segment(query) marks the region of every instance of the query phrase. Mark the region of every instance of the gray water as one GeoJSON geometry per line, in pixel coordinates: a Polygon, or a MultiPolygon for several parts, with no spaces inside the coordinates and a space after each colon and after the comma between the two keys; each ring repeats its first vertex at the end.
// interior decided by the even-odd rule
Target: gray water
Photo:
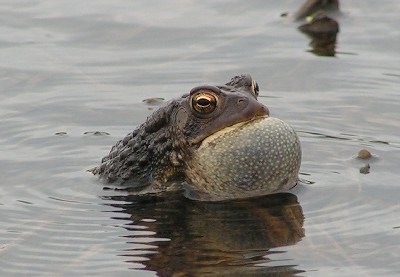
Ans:
{"type": "Polygon", "coordinates": [[[285,12],[293,13],[303,1],[31,1],[1,0],[0,5],[0,88],[0,176],[0,272],[2,276],[33,275],[172,276],[224,275],[239,276],[253,275],[306,276],[394,276],[400,274],[400,203],[399,199],[400,119],[399,87],[400,81],[400,2],[395,0],[378,1],[366,0],[342,1],[341,14],[336,17],[340,25],[335,57],[318,56],[310,51],[310,39],[297,31],[298,22],[279,16],[285,12]],[[104,190],[102,184],[85,170],[97,165],[113,144],[141,123],[156,108],[141,101],[150,97],[170,98],[179,96],[200,84],[221,84],[236,74],[250,72],[260,85],[260,100],[267,105],[272,115],[286,121],[298,131],[303,150],[301,173],[302,183],[289,193],[246,200],[217,203],[196,202],[175,194],[157,198],[129,197],[122,191],[104,190]],[[368,160],[356,159],[357,153],[364,147],[375,156],[368,160]],[[359,169],[369,163],[370,174],[361,174],[359,169]]]}

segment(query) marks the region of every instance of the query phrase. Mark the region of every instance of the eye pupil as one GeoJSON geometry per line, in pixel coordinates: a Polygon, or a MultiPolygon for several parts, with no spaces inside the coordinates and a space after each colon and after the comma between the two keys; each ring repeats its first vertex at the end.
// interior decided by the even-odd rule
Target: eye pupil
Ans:
{"type": "Polygon", "coordinates": [[[210,100],[205,98],[199,98],[201,99],[197,99],[197,103],[199,106],[206,107],[210,105],[210,100]]]}

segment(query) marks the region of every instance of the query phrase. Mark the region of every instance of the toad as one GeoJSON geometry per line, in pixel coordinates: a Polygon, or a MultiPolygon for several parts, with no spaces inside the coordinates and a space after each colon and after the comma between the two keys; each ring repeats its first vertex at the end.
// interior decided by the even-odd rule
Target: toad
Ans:
{"type": "Polygon", "coordinates": [[[270,117],[268,108],[258,100],[259,86],[248,73],[231,78],[229,82],[223,85],[204,85],[193,88],[190,92],[168,102],[150,115],[144,123],[113,146],[109,154],[103,158],[100,165],[91,170],[93,174],[97,175],[106,182],[123,186],[136,193],[153,193],[184,188],[188,197],[197,199],[210,201],[250,197],[285,191],[296,185],[297,181],[301,158],[300,142],[294,130],[286,123],[276,118],[270,117]]]}

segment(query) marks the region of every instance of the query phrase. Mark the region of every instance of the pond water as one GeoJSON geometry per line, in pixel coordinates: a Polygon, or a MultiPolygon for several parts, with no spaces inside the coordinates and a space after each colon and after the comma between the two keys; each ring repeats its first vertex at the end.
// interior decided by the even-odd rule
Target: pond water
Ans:
{"type": "Polygon", "coordinates": [[[335,57],[318,56],[310,50],[310,39],[296,30],[299,23],[279,15],[285,12],[293,13],[303,1],[74,1],[21,1],[1,0],[0,67],[1,74],[0,115],[0,173],[2,177],[0,189],[0,275],[35,275],[190,276],[206,275],[353,276],[394,276],[400,274],[400,165],[400,17],[400,2],[395,0],[376,1],[366,0],[342,1],[341,12],[336,18],[340,25],[335,57]],[[150,97],[170,98],[179,96],[198,84],[223,84],[233,75],[250,72],[260,85],[260,100],[269,107],[271,114],[291,124],[298,131],[303,150],[300,185],[288,193],[230,202],[210,203],[191,201],[176,193],[160,197],[130,197],[120,191],[104,190],[102,184],[85,170],[97,165],[113,144],[141,123],[156,107],[141,101],[150,97]],[[357,153],[364,147],[375,156],[368,160],[356,159],[357,153]],[[370,164],[369,174],[360,174],[360,168],[370,164]]]}

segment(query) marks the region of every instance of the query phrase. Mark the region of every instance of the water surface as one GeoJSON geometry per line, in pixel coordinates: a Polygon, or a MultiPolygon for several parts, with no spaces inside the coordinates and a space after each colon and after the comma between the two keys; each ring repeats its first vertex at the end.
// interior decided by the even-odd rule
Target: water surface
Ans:
{"type": "Polygon", "coordinates": [[[133,275],[137,276],[174,275],[261,275],[272,274],[310,276],[395,276],[399,274],[400,246],[399,162],[400,156],[400,59],[399,2],[395,1],[342,1],[342,12],[336,18],[340,25],[334,57],[317,56],[311,52],[310,39],[296,30],[298,23],[279,16],[284,12],[294,12],[302,1],[281,1],[277,2],[213,1],[148,1],[142,2],[110,1],[2,1],[1,5],[0,68],[1,75],[0,114],[0,171],[2,178],[0,189],[0,272],[4,275],[133,275]],[[175,194],[158,197],[130,197],[119,191],[107,190],[85,170],[97,165],[115,142],[141,123],[156,108],[141,101],[150,97],[170,98],[179,96],[198,84],[222,84],[235,74],[250,72],[260,85],[260,100],[268,106],[272,115],[288,122],[298,131],[303,149],[301,177],[305,181],[289,193],[246,200],[218,203],[195,202],[175,194]],[[357,159],[357,152],[363,147],[372,152],[375,158],[366,161],[357,159]],[[369,163],[370,174],[360,174],[360,168],[369,163]],[[96,135],[97,131],[111,134],[96,135]]]}

